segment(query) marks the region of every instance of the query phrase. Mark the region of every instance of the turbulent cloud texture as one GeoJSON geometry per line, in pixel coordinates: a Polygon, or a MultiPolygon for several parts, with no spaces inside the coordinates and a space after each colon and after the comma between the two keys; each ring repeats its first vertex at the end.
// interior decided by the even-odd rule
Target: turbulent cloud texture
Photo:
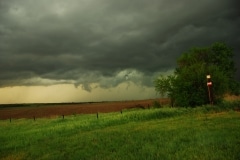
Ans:
{"type": "Polygon", "coordinates": [[[176,58],[184,51],[194,46],[205,46],[217,41],[224,41],[234,49],[236,64],[238,67],[238,79],[239,77],[240,25],[240,18],[237,0],[204,0],[200,1],[194,0],[133,0],[129,1],[125,0],[120,1],[116,0],[45,0],[38,1],[28,0],[0,0],[0,87],[15,86],[52,85],[55,84],[73,84],[77,87],[79,86],[90,92],[93,88],[90,84],[97,84],[95,87],[107,88],[116,86],[124,82],[131,82],[145,86],[151,86],[154,77],[161,72],[170,71],[175,68],[176,62],[176,58]]]}

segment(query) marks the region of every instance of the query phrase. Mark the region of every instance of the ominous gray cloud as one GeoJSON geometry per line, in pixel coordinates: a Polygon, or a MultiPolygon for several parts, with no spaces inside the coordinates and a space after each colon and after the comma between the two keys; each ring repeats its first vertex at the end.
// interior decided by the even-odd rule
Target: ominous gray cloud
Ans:
{"type": "Polygon", "coordinates": [[[63,83],[71,83],[77,86],[81,85],[83,89],[91,91],[90,83],[98,83],[99,87],[113,87],[124,81],[132,81],[138,84],[147,86],[152,85],[153,77],[162,71],[166,71],[175,68],[176,63],[176,59],[181,53],[194,46],[205,46],[217,41],[221,41],[225,42],[234,49],[236,64],[238,67],[238,77],[240,80],[240,67],[239,63],[240,55],[240,16],[238,8],[237,0],[204,0],[200,1],[194,0],[130,0],[132,1],[123,0],[119,1],[115,0],[44,0],[39,1],[27,0],[0,0],[0,87],[23,85],[47,85],[63,83]]]}

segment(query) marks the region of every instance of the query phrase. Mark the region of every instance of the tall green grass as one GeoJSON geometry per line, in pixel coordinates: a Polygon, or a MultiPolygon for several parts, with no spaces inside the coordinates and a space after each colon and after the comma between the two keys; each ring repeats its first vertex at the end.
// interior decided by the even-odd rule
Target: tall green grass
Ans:
{"type": "Polygon", "coordinates": [[[0,121],[0,159],[85,159],[180,159],[240,159],[240,113],[235,111],[230,107],[224,110],[216,106],[206,106],[197,108],[172,108],[124,110],[123,113],[99,113],[98,118],[96,114],[86,115],[79,115],[65,116],[65,120],[61,117],[50,119],[43,118],[34,120],[32,119],[13,119],[11,123],[7,120],[0,121]]]}

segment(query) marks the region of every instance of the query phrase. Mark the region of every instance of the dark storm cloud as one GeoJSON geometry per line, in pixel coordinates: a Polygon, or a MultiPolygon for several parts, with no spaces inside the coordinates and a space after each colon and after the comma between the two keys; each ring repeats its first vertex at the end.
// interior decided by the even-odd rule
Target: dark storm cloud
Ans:
{"type": "Polygon", "coordinates": [[[159,72],[173,69],[175,66],[176,58],[184,51],[193,46],[205,46],[217,41],[223,41],[234,48],[236,56],[236,60],[239,70],[239,46],[240,42],[239,33],[240,19],[237,1],[221,0],[204,1],[186,0],[182,1],[166,0],[152,0],[148,1],[144,0],[123,1],[103,0],[55,0],[51,1],[45,0],[38,1],[26,0],[1,0],[0,6],[0,86],[31,85],[48,85],[62,83],[72,83],[77,86],[80,85],[87,90],[91,91],[90,83],[99,83],[100,87],[110,87],[115,86],[126,80],[126,75],[130,75],[128,81],[130,80],[142,85],[152,85],[153,77],[159,72]]]}

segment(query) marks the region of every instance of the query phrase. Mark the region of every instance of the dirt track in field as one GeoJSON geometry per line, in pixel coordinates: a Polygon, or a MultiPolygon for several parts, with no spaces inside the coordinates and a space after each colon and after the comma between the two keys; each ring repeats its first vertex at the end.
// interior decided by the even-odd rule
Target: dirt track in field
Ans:
{"type": "Polygon", "coordinates": [[[55,104],[31,104],[33,105],[26,104],[26,106],[14,106],[5,107],[7,106],[1,107],[0,105],[0,119],[5,119],[16,118],[14,119],[23,118],[31,118],[36,117],[34,118],[51,117],[60,116],[64,115],[83,114],[99,113],[116,112],[120,111],[124,109],[139,108],[147,108],[151,106],[152,106],[154,101],[158,101],[161,104],[165,104],[169,103],[169,99],[152,99],[148,100],[127,101],[115,102],[109,102],[87,103],[83,103],[55,104]]]}

